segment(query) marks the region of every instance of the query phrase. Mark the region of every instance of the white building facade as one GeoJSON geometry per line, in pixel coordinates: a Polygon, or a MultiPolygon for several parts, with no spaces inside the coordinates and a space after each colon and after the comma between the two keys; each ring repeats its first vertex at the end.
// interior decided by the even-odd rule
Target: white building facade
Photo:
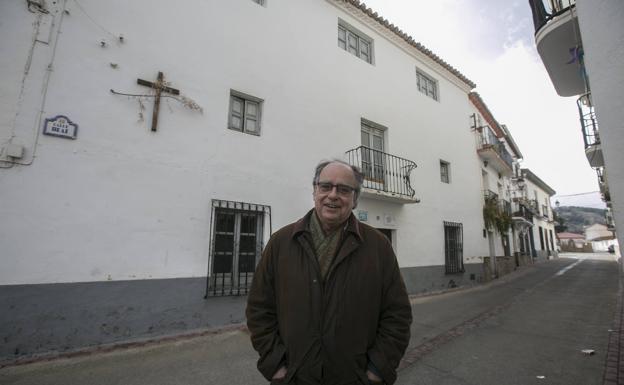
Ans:
{"type": "Polygon", "coordinates": [[[530,169],[521,169],[521,175],[524,181],[525,185],[523,189],[523,201],[532,213],[533,220],[533,224],[528,235],[528,245],[534,258],[541,260],[557,257],[556,240],[553,212],[550,199],[556,192],[535,174],[530,169]]]}
{"type": "Polygon", "coordinates": [[[355,1],[257,2],[247,0],[213,3],[186,1],[176,6],[177,18],[172,21],[168,3],[45,2],[40,8],[11,2],[2,5],[2,33],[16,36],[14,40],[2,43],[3,79],[0,142],[3,186],[0,231],[4,248],[0,285],[213,277],[216,285],[246,287],[264,242],[274,230],[301,217],[312,206],[311,179],[314,166],[321,158],[339,157],[362,167],[367,175],[364,192],[355,213],[360,219],[390,235],[411,292],[437,290],[470,278],[478,280],[482,255],[487,255],[487,242],[482,235],[483,223],[480,169],[467,119],[470,113],[467,95],[475,85],[443,61],[355,1]],[[156,124],[153,118],[156,86],[162,95],[156,124]],[[150,18],[139,17],[149,7],[150,18]]]}
{"type": "MultiPolygon", "coordinates": [[[[621,149],[624,144],[622,125],[624,118],[624,102],[621,97],[621,91],[624,84],[624,74],[621,69],[624,62],[624,27],[621,21],[624,14],[624,4],[620,1],[598,0],[572,0],[560,1],[530,0],[535,27],[536,46],[557,93],[561,96],[576,96],[585,149],[589,165],[596,170],[601,194],[607,206],[607,222],[612,231],[624,224],[624,154],[621,149]]],[[[623,237],[620,230],[617,235],[621,246],[623,237]]]]}

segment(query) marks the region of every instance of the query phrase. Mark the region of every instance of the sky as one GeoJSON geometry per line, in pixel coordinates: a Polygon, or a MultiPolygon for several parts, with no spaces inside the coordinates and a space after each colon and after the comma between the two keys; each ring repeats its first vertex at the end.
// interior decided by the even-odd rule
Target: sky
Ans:
{"type": "Polygon", "coordinates": [[[530,169],[558,193],[552,198],[553,205],[558,200],[563,207],[569,205],[605,208],[600,198],[596,173],[590,166],[586,158],[576,102],[577,97],[561,97],[557,95],[536,49],[531,11],[527,0],[366,0],[365,4],[418,41],[478,85],[475,90],[479,93],[498,122],[507,126],[524,157],[521,166],[530,169]]]}

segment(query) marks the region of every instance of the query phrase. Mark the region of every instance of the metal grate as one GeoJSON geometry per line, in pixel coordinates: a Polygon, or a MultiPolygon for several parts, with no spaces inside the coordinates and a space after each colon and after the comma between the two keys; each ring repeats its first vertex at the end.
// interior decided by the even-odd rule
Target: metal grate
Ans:
{"type": "Polygon", "coordinates": [[[258,260],[259,261],[263,245],[265,221],[269,222],[269,235],[271,231],[270,206],[249,203],[219,200],[212,200],[211,243],[209,257],[206,291],[206,296],[246,295],[250,287],[258,260]]]}
{"type": "Polygon", "coordinates": [[[448,274],[464,272],[463,255],[463,225],[460,223],[450,222],[444,221],[445,256],[445,272],[448,274]]]}
{"type": "Polygon", "coordinates": [[[598,125],[594,108],[591,102],[591,93],[588,93],[581,96],[577,101],[577,103],[584,141],[585,149],[591,146],[600,144],[600,141],[598,125]]]}
{"type": "Polygon", "coordinates": [[[415,196],[415,190],[411,187],[410,174],[417,166],[413,161],[364,146],[360,146],[346,152],[350,164],[360,167],[365,177],[363,187],[410,197],[415,196]]]}

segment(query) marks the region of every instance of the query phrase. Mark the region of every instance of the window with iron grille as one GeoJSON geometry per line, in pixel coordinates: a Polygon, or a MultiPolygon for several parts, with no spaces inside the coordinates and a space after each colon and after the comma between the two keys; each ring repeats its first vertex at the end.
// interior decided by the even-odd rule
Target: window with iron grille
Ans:
{"type": "Polygon", "coordinates": [[[445,260],[445,272],[448,274],[464,272],[463,255],[463,227],[461,223],[450,222],[444,221],[445,260]]]}
{"type": "Polygon", "coordinates": [[[440,169],[441,181],[445,183],[450,183],[450,163],[442,160],[440,160],[440,169]]]}
{"type": "Polygon", "coordinates": [[[339,20],[338,27],[338,46],[356,56],[368,63],[373,63],[373,53],[372,51],[373,43],[372,39],[365,36],[362,32],[358,31],[354,28],[341,20],[339,20]]]}
{"type": "Polygon", "coordinates": [[[260,99],[237,91],[231,90],[230,97],[229,119],[228,126],[230,129],[243,132],[254,135],[260,135],[260,126],[261,110],[263,101],[260,99]]]}
{"type": "Polygon", "coordinates": [[[264,225],[267,216],[270,224],[270,206],[219,200],[213,200],[212,221],[212,237],[207,287],[207,296],[239,295],[246,294],[250,287],[257,263],[260,257],[263,245],[264,225]]]}
{"type": "Polygon", "coordinates": [[[437,101],[438,99],[438,84],[436,80],[432,77],[417,69],[416,71],[417,81],[417,86],[419,91],[437,101]]]}

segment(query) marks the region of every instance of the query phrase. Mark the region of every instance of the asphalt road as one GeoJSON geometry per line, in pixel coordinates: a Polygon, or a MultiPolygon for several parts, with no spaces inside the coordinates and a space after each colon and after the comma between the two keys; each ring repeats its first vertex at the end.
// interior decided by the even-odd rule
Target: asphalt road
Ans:
{"type": "MultiPolygon", "coordinates": [[[[472,300],[487,300],[490,308],[452,330],[449,338],[417,358],[413,364],[402,370],[397,385],[434,384],[438,385],[537,384],[554,384],[579,385],[602,384],[608,339],[618,296],[618,266],[609,255],[596,255],[582,260],[561,259],[535,266],[532,270],[506,284],[492,287],[472,300]],[[593,355],[583,354],[584,349],[595,350],[593,355]]],[[[473,302],[462,293],[457,296],[460,301],[473,302]]],[[[440,306],[456,299],[441,299],[440,306]]]]}
{"type": "MultiPolygon", "coordinates": [[[[616,305],[619,285],[618,266],[609,255],[597,255],[592,258],[580,260],[563,258],[532,266],[502,278],[491,284],[472,289],[413,299],[414,319],[411,342],[399,374],[398,385],[433,384],[480,384],[602,384],[607,343],[616,305]],[[594,355],[584,355],[581,349],[594,349],[594,355]]],[[[103,384],[153,384],[222,384],[241,385],[266,383],[255,369],[256,353],[252,350],[246,332],[233,330],[218,334],[111,352],[0,369],[0,384],[103,384]]]]}

